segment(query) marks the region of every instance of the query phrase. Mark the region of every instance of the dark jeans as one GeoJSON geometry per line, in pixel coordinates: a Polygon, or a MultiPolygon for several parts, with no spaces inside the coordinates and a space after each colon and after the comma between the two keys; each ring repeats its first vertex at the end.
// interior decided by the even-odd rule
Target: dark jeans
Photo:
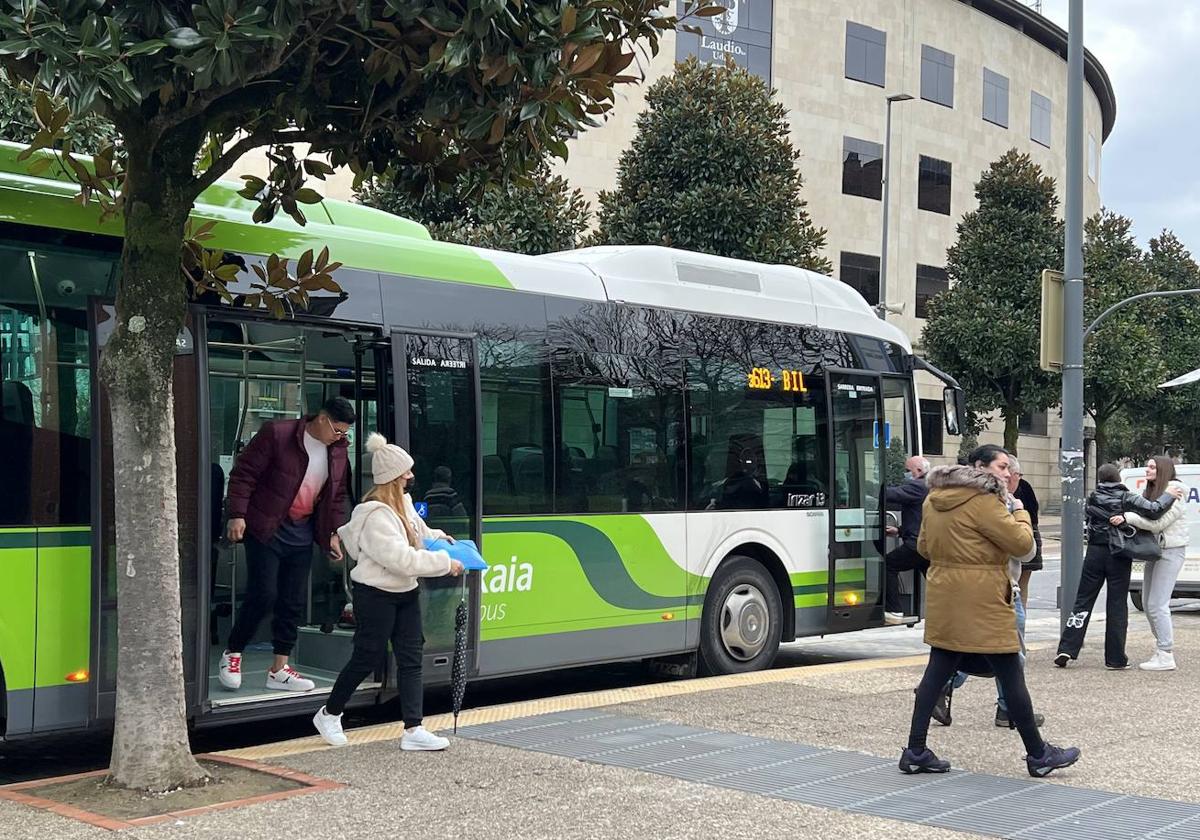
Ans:
{"type": "Polygon", "coordinates": [[[886,579],[885,608],[887,612],[899,613],[904,612],[900,590],[900,583],[899,576],[902,571],[917,570],[924,575],[929,567],[929,561],[917,552],[916,547],[908,543],[903,543],[885,556],[886,579]]]}
{"type": "Polygon", "coordinates": [[[1124,667],[1129,663],[1125,651],[1128,620],[1128,597],[1132,562],[1126,559],[1114,558],[1106,545],[1089,544],[1086,552],[1077,595],[1057,652],[1067,654],[1073,659],[1077,658],[1082,647],[1093,608],[1101,587],[1107,583],[1105,644],[1105,664],[1114,667],[1124,667]]]}
{"type": "MultiPolygon", "coordinates": [[[[1004,691],[1010,720],[1014,722],[1022,738],[1027,754],[1040,757],[1044,749],[1044,743],[1034,720],[1031,698],[1026,687],[1019,653],[1003,654],[980,654],[987,662],[1004,691]]],[[[947,682],[957,671],[964,654],[932,647],[926,671],[917,690],[909,737],[909,748],[918,753],[924,750],[932,711],[947,682]]]]}
{"type": "Polygon", "coordinates": [[[356,582],[352,591],[356,625],[352,657],[339,674],[326,705],[328,714],[341,714],[350,697],[364,679],[386,663],[386,647],[390,639],[396,663],[399,696],[404,725],[411,728],[419,725],[423,718],[422,658],[424,641],[418,588],[402,593],[391,593],[356,582]]]}
{"type": "Polygon", "coordinates": [[[290,656],[297,638],[297,627],[303,616],[307,598],[307,585],[312,559],[312,546],[288,546],[274,539],[266,545],[247,535],[245,539],[247,576],[246,593],[228,640],[228,651],[241,653],[253,637],[266,613],[273,612],[272,628],[273,650],[276,655],[290,656]]]}

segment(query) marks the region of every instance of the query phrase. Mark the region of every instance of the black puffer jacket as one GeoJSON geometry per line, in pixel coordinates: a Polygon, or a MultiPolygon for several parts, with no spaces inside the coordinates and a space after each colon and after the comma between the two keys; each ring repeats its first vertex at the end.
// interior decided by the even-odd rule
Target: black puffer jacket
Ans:
{"type": "Polygon", "coordinates": [[[1089,544],[1107,545],[1111,528],[1109,520],[1112,516],[1129,512],[1135,512],[1148,519],[1157,519],[1171,507],[1176,501],[1174,496],[1164,493],[1156,500],[1148,500],[1140,494],[1131,491],[1121,482],[1103,482],[1098,485],[1089,496],[1087,503],[1086,514],[1089,544]]]}

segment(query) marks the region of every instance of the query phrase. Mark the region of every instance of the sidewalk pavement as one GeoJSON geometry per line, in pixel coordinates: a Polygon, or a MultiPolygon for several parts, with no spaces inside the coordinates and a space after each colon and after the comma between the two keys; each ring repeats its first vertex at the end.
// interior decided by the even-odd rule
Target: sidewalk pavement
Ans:
{"type": "MultiPolygon", "coordinates": [[[[506,840],[512,838],[631,840],[638,838],[837,838],[951,840],[979,835],[800,804],[644,772],[458,738],[446,754],[399,752],[398,723],[352,731],[350,746],[332,751],[313,738],[234,752],[347,784],[339,790],[199,816],[125,832],[133,838],[302,838],[306,840],[377,840],[400,837],[506,840]]],[[[782,669],[758,674],[684,681],[562,697],[466,712],[460,726],[566,709],[600,709],[610,713],[896,759],[905,740],[915,687],[924,668],[918,657],[782,669]]],[[[1178,672],[1105,671],[1101,654],[1103,623],[1093,625],[1081,660],[1063,671],[1052,665],[1053,647],[1032,649],[1026,675],[1036,709],[1046,715],[1045,736],[1059,745],[1074,744],[1084,749],[1082,761],[1036,785],[1063,785],[1200,804],[1200,719],[1200,615],[1183,613],[1175,617],[1178,672]]],[[[1028,782],[1018,733],[994,727],[994,685],[974,678],[955,694],[952,728],[932,727],[929,745],[959,768],[1028,782]]],[[[9,840],[103,838],[109,832],[0,800],[0,836],[9,840]]],[[[1128,649],[1134,663],[1148,656],[1153,646],[1143,617],[1133,614],[1128,649]]],[[[1114,825],[1112,837],[1141,836],[1114,825]]],[[[1145,806],[1144,800],[1124,800],[1132,811],[1145,806]]],[[[427,723],[445,727],[444,716],[427,723]]]]}

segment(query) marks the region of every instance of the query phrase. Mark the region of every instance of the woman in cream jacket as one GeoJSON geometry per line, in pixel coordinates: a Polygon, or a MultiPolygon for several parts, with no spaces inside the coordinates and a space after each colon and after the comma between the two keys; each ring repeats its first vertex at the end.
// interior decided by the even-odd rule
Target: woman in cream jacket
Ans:
{"type": "Polygon", "coordinates": [[[341,713],[357,686],[384,661],[389,640],[395,657],[400,704],[405,726],[401,750],[443,750],[450,742],[423,728],[422,633],[418,578],[461,574],[463,565],[443,551],[424,550],[425,538],[450,538],[442,531],[430,529],[416,512],[406,488],[413,477],[413,459],[404,449],[388,443],[382,435],[373,432],[366,441],[375,486],[354,509],[349,523],[337,530],[344,550],[357,562],[350,575],[354,583],[353,601],[356,625],[353,654],[337,679],[326,704],[314,718],[314,725],[326,742],[336,747],[348,743],[341,726],[341,713]]]}
{"type": "MultiPolygon", "coordinates": [[[[1125,523],[1158,535],[1162,548],[1162,558],[1144,564],[1143,593],[1145,613],[1156,640],[1156,650],[1151,659],[1140,664],[1141,669],[1151,671],[1167,671],[1176,669],[1173,647],[1173,627],[1169,604],[1175,584],[1183,565],[1190,537],[1186,506],[1181,502],[1176,502],[1157,520],[1148,519],[1135,513],[1126,513],[1122,516],[1115,516],[1109,521],[1116,526],[1125,523]]],[[[1173,462],[1166,457],[1156,456],[1146,463],[1147,484],[1144,493],[1146,499],[1154,498],[1173,487],[1187,489],[1177,480],[1173,462]]]]}

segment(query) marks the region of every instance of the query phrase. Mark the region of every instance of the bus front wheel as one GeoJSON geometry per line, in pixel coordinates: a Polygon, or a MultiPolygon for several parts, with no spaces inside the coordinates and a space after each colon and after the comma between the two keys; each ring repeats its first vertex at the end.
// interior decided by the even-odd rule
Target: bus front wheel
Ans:
{"type": "Polygon", "coordinates": [[[782,628],[782,609],[776,584],[767,570],[756,559],[734,554],[721,564],[708,587],[701,624],[700,657],[704,672],[708,674],[723,674],[755,671],[769,668],[778,653],[782,628]]]}
{"type": "Polygon", "coordinates": [[[1129,594],[1133,605],[1136,610],[1140,611],[1144,611],[1142,592],[1141,590],[1131,590],[1129,594]]]}

